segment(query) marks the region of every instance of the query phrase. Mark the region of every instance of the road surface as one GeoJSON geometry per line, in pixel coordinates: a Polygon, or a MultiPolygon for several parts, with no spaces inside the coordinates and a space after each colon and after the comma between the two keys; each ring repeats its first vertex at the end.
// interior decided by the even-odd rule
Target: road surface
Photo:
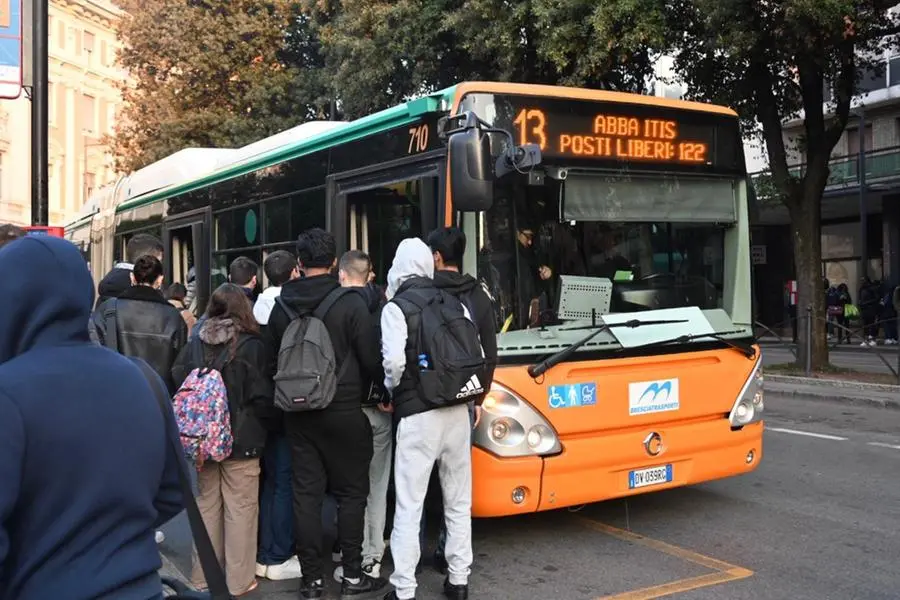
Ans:
{"type": "MultiPolygon", "coordinates": [[[[896,567],[900,549],[900,515],[896,479],[900,463],[900,411],[768,396],[768,414],[763,461],[755,473],[691,488],[648,494],[625,501],[617,500],[568,511],[475,522],[475,564],[471,580],[471,599],[514,600],[550,597],[557,600],[629,599],[663,597],[697,600],[783,598],[816,600],[857,598],[894,600],[900,596],[900,571],[896,567]]],[[[180,568],[188,567],[183,522],[168,526],[169,540],[162,546],[180,568]]],[[[297,582],[264,583],[249,599],[284,600],[296,598],[297,582]]],[[[419,599],[438,600],[442,578],[429,569],[420,580],[419,599]]],[[[337,598],[335,585],[330,597],[337,598]]]]}

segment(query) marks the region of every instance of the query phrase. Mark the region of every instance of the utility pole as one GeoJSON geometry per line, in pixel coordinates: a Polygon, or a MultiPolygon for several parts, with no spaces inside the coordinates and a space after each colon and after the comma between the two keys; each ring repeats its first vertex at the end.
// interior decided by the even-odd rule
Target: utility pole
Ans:
{"type": "Polygon", "coordinates": [[[31,220],[33,225],[49,225],[48,192],[48,82],[49,77],[48,52],[48,0],[33,0],[33,21],[32,26],[33,56],[33,82],[31,114],[32,122],[32,211],[31,220]]]}
{"type": "Polygon", "coordinates": [[[859,137],[858,170],[859,198],[861,255],[860,278],[868,276],[867,204],[866,161],[866,145],[865,138],[866,128],[865,111],[864,106],[860,105],[858,114],[859,120],[858,127],[859,137]]]}

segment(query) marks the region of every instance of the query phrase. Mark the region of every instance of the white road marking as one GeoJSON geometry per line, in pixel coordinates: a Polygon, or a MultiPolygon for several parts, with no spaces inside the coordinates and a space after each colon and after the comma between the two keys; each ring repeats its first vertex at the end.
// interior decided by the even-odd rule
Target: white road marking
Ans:
{"type": "Polygon", "coordinates": [[[872,446],[894,449],[896,450],[900,450],[900,445],[896,445],[892,444],[877,442],[870,442],[866,444],[872,446]]]}
{"type": "Polygon", "coordinates": [[[823,439],[838,441],[846,441],[848,438],[824,434],[816,433],[784,428],[767,427],[766,430],[769,431],[805,436],[823,439]]]}

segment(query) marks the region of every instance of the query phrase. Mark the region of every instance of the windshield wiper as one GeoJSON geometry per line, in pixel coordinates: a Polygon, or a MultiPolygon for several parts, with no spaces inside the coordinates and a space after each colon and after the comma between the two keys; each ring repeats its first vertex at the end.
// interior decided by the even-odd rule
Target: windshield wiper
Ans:
{"type": "Polygon", "coordinates": [[[752,345],[740,343],[728,339],[717,333],[710,333],[706,334],[687,334],[676,337],[670,339],[652,342],[635,347],[642,348],[675,344],[684,344],[697,339],[710,338],[719,341],[740,352],[747,358],[752,360],[756,358],[756,350],[752,345]]]}
{"type": "Polygon", "coordinates": [[[674,324],[688,322],[688,319],[668,320],[647,320],[645,321],[634,319],[623,323],[605,324],[601,325],[598,329],[587,336],[579,340],[562,350],[550,356],[539,363],[530,366],[527,370],[529,376],[535,379],[542,375],[551,368],[564,361],[575,352],[598,335],[613,328],[623,327],[632,328],[642,327],[641,326],[674,324]]]}

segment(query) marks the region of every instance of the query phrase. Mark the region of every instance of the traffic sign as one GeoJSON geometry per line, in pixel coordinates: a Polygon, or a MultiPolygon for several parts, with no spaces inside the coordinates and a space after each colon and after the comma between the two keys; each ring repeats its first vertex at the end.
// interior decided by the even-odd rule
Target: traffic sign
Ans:
{"type": "Polygon", "coordinates": [[[0,0],[0,98],[7,99],[15,99],[20,96],[22,88],[22,0],[0,0]]]}

